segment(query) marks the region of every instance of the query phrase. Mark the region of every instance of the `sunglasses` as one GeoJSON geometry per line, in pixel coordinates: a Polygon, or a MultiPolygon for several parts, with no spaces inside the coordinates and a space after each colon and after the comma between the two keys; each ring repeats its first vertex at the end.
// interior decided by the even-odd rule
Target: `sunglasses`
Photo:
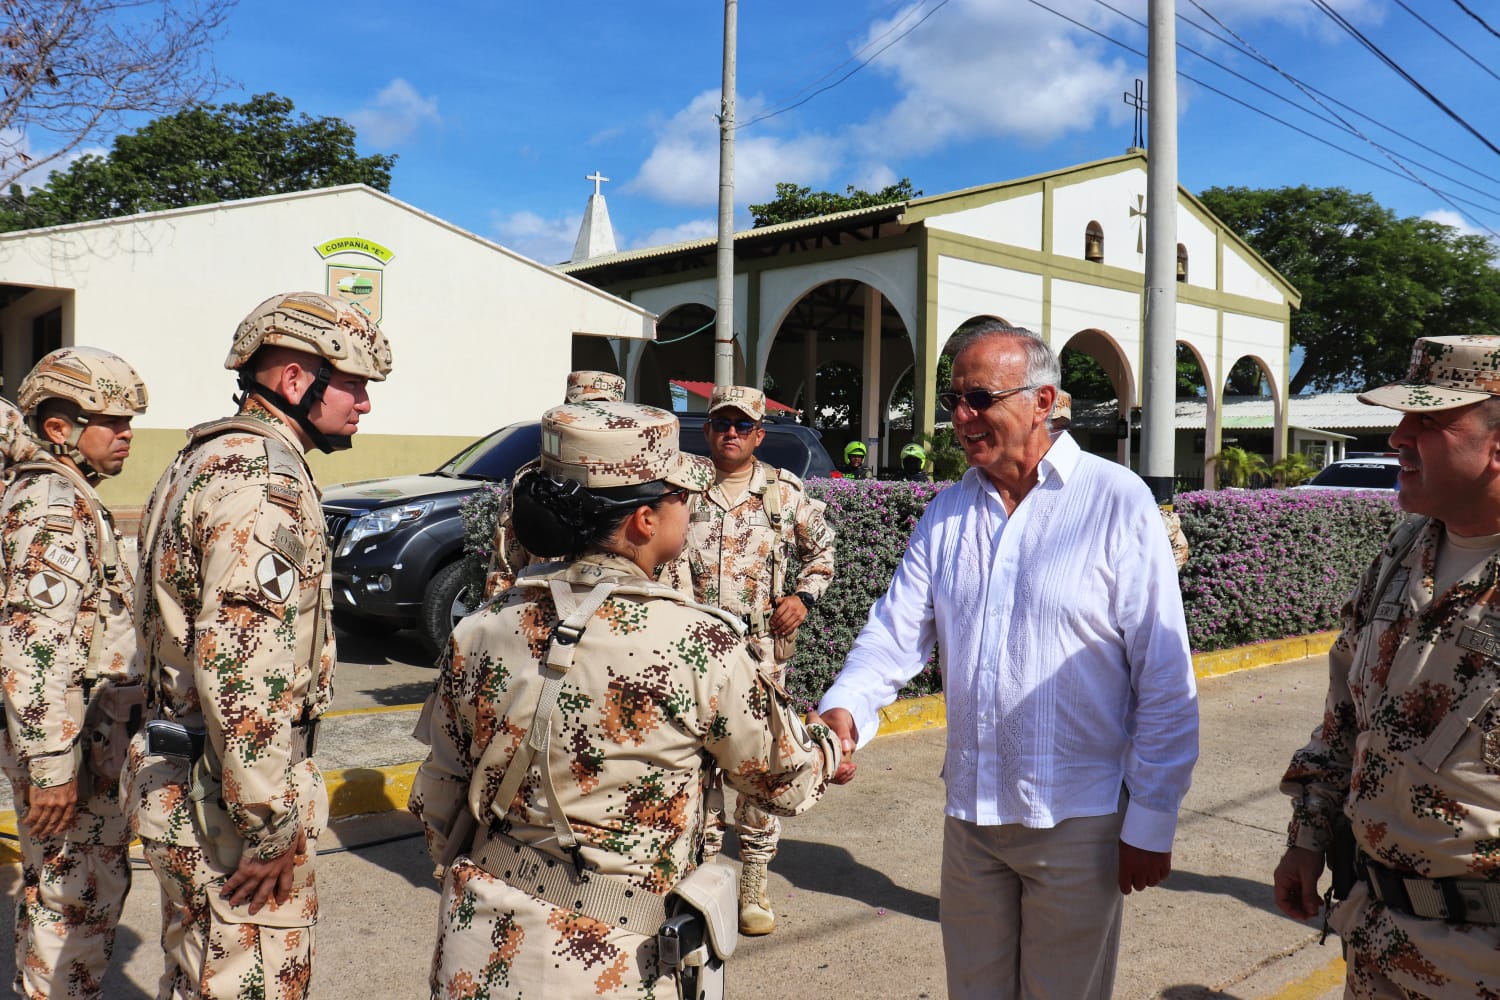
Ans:
{"type": "Polygon", "coordinates": [[[962,393],[951,391],[940,392],[937,397],[944,409],[950,412],[955,412],[960,402],[968,405],[972,411],[981,412],[989,409],[995,402],[1015,394],[1037,388],[1037,385],[1024,385],[1008,389],[996,390],[975,389],[962,393]]]}
{"type": "Polygon", "coordinates": [[[735,420],[723,417],[713,417],[709,422],[713,430],[718,433],[727,433],[732,427],[739,434],[743,436],[749,434],[759,426],[758,422],[747,418],[735,420]]]}
{"type": "Polygon", "coordinates": [[[663,502],[674,499],[679,499],[686,503],[692,491],[686,488],[680,487],[679,488],[667,490],[662,493],[658,499],[663,502]]]}

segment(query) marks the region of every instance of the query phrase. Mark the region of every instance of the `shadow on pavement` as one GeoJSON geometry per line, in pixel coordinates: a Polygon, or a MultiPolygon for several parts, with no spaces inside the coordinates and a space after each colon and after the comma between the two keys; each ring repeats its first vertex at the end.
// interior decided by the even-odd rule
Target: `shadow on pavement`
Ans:
{"type": "Polygon", "coordinates": [[[358,631],[342,628],[336,628],[338,655],[341,662],[365,665],[384,665],[388,663],[431,665],[433,659],[415,633],[407,630],[383,632],[358,631]]]}
{"type": "Polygon", "coordinates": [[[1275,904],[1273,888],[1268,879],[1264,882],[1227,875],[1207,875],[1181,869],[1174,869],[1170,875],[1159,887],[1170,891],[1193,892],[1230,897],[1274,915],[1280,915],[1280,910],[1275,904]]]}
{"type": "Polygon", "coordinates": [[[367,691],[366,696],[382,706],[421,706],[431,692],[433,686],[431,681],[401,683],[367,691]]]}
{"type": "Polygon", "coordinates": [[[883,872],[860,863],[844,848],[827,844],[783,838],[780,842],[777,856],[771,866],[772,871],[780,874],[797,888],[846,898],[932,922],[938,921],[938,897],[908,889],[894,882],[883,872]]]}
{"type": "Polygon", "coordinates": [[[1237,994],[1226,993],[1206,986],[1185,984],[1168,987],[1159,994],[1160,1000],[1240,1000],[1237,994]]]}

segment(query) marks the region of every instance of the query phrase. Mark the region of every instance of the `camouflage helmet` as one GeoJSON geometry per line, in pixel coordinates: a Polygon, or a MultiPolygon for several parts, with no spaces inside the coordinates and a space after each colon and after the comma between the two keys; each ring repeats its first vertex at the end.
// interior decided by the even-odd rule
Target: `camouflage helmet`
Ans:
{"type": "Polygon", "coordinates": [[[258,305],[239,324],[224,367],[231,370],[241,369],[263,346],[280,346],[318,355],[327,360],[335,370],[374,381],[383,381],[392,368],[392,355],[388,341],[374,320],[352,303],[315,292],[294,292],[275,295],[258,305]]]}
{"type": "Polygon", "coordinates": [[[17,403],[25,414],[33,417],[42,401],[53,398],[65,399],[77,404],[85,415],[135,416],[146,412],[148,400],[146,385],[134,368],[118,355],[94,347],[74,346],[57,349],[45,355],[25,377],[18,388],[17,403]]]}

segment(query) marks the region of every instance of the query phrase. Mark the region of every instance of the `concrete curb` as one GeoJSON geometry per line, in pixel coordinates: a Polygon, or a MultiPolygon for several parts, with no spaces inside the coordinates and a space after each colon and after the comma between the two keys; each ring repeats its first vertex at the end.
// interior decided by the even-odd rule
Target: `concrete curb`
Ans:
{"type": "MultiPolygon", "coordinates": [[[[370,813],[405,810],[419,761],[390,765],[339,769],[324,772],[332,819],[370,813]]],[[[1339,633],[1331,631],[1193,655],[1194,675],[1203,678],[1325,654],[1339,633]]],[[[946,703],[942,693],[899,701],[881,710],[879,736],[900,734],[946,726],[946,703]]],[[[0,812],[0,864],[20,862],[15,812],[0,812]]],[[[330,717],[419,710],[419,705],[347,710],[327,713],[330,717]]]]}

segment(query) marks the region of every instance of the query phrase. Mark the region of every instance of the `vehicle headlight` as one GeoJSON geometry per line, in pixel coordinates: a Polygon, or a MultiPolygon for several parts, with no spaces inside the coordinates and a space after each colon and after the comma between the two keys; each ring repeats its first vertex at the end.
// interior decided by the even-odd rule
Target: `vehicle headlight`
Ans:
{"type": "Polygon", "coordinates": [[[347,556],[359,542],[391,532],[401,525],[417,521],[429,513],[433,505],[430,500],[417,503],[374,510],[351,520],[345,528],[335,555],[339,557],[347,556]]]}

